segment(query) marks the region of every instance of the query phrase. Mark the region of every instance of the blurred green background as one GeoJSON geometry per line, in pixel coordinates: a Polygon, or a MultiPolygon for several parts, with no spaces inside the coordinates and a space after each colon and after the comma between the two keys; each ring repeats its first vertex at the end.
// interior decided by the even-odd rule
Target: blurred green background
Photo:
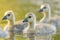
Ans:
{"type": "MultiPolygon", "coordinates": [[[[38,22],[43,16],[43,14],[39,14],[38,11],[40,6],[32,4],[30,1],[31,0],[0,0],[0,23],[1,21],[1,20],[4,15],[5,11],[9,10],[13,10],[15,14],[16,20],[17,21],[24,19],[25,14],[29,12],[34,12],[32,13],[36,14],[38,22]]],[[[59,34],[55,34],[57,35],[53,36],[54,40],[60,40],[60,35],[59,34]]],[[[27,40],[24,38],[16,37],[16,40],[27,40]]],[[[3,27],[7,24],[5,23],[3,23],[1,24],[0,25],[3,27]]],[[[0,37],[0,40],[4,40],[5,39],[1,39],[0,37]]],[[[53,10],[52,11],[53,13],[53,10]]]]}

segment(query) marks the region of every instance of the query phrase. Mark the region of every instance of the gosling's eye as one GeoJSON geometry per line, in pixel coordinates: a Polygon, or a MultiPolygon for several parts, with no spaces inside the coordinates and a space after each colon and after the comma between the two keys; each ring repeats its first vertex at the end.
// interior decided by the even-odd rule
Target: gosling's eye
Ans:
{"type": "Polygon", "coordinates": [[[30,18],[31,18],[31,16],[27,17],[30,18]]]}
{"type": "Polygon", "coordinates": [[[10,14],[6,15],[9,16],[10,16],[10,14]]]}
{"type": "Polygon", "coordinates": [[[46,7],[43,8],[46,9],[46,7]]]}

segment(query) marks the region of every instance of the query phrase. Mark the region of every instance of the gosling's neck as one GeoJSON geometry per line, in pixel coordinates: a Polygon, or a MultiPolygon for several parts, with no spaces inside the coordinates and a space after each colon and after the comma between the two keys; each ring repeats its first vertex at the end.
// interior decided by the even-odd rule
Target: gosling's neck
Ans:
{"type": "Polygon", "coordinates": [[[49,12],[45,12],[47,13],[44,13],[44,20],[46,21],[50,20],[50,18],[51,14],[49,12]]]}
{"type": "Polygon", "coordinates": [[[44,22],[45,23],[50,20],[51,15],[50,11],[48,12],[44,12],[43,14],[44,16],[43,17],[40,21],[40,22],[44,22]]]}
{"type": "Polygon", "coordinates": [[[31,29],[35,29],[35,26],[36,22],[32,21],[34,22],[30,22],[30,24],[29,28],[31,29]]]}
{"type": "Polygon", "coordinates": [[[8,25],[14,25],[15,21],[16,20],[8,20],[8,25]]]}

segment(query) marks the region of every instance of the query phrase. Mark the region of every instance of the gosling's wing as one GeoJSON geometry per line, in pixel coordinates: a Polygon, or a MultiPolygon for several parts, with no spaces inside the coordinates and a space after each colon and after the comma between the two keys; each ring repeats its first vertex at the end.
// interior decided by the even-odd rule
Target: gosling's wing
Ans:
{"type": "Polygon", "coordinates": [[[39,36],[44,36],[51,35],[56,33],[56,27],[49,24],[41,23],[40,23],[36,25],[36,35],[39,36]]]}
{"type": "Polygon", "coordinates": [[[6,38],[8,36],[8,32],[3,30],[0,30],[0,38],[6,38]]]}
{"type": "Polygon", "coordinates": [[[14,24],[15,29],[15,33],[18,34],[22,33],[24,29],[25,28],[26,28],[28,24],[26,23],[21,22],[23,21],[19,21],[14,24]]]}
{"type": "Polygon", "coordinates": [[[8,35],[8,31],[3,30],[0,26],[0,38],[6,38],[8,35]]]}
{"type": "Polygon", "coordinates": [[[58,16],[57,17],[53,17],[49,20],[48,24],[49,23],[53,25],[57,27],[55,28],[60,28],[60,17],[58,16]]]}

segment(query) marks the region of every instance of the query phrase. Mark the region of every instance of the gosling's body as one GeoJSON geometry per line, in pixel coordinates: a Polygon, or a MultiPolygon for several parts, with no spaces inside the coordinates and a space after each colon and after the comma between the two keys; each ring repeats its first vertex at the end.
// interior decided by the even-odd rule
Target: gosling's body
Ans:
{"type": "Polygon", "coordinates": [[[14,26],[12,25],[15,25],[11,23],[11,24],[6,25],[7,28],[3,30],[8,31],[8,35],[6,39],[7,40],[15,40],[14,35],[15,37],[14,30],[14,26]]]}
{"type": "MultiPolygon", "coordinates": [[[[13,17],[14,17],[12,20],[13,21],[8,21],[8,24],[4,27],[4,31],[5,29],[6,31],[10,29],[9,26],[15,27],[14,28],[14,34],[19,34],[19,35],[23,34],[23,30],[26,26],[27,27],[28,24],[27,23],[23,23],[23,20],[15,22],[15,16],[14,13],[11,14],[14,15],[13,17]]],[[[8,14],[9,12],[8,11],[4,14],[8,14]]]]}
{"type": "Polygon", "coordinates": [[[43,23],[38,23],[36,26],[36,40],[53,40],[51,39],[52,35],[55,35],[56,34],[56,30],[55,26],[49,24],[43,23]]]}
{"type": "Polygon", "coordinates": [[[8,23],[7,24],[4,28],[5,31],[8,31],[8,35],[6,39],[7,40],[15,40],[15,35],[18,34],[22,34],[23,33],[23,29],[27,26],[27,23],[23,23],[21,20],[21,22],[19,21],[15,23],[15,16],[13,12],[13,11],[10,10],[10,11],[5,12],[4,16],[2,20],[7,20],[8,23]]]}
{"type": "MultiPolygon", "coordinates": [[[[28,38],[26,39],[29,40],[35,40],[35,20],[31,22],[30,22],[28,26],[23,30],[24,37],[28,38]]],[[[31,14],[29,13],[28,13],[24,16],[27,17],[31,14]]],[[[24,21],[25,23],[25,20],[24,21]]]]}
{"type": "Polygon", "coordinates": [[[23,19],[22,21],[15,22],[14,27],[15,27],[14,32],[15,30],[15,34],[19,34],[19,35],[23,34],[23,30],[27,27],[28,24],[27,23],[23,23],[23,19]]]}
{"type": "MultiPolygon", "coordinates": [[[[39,12],[43,13],[44,16],[43,17],[40,21],[40,23],[47,23],[53,25],[57,28],[59,28],[60,23],[58,26],[58,24],[59,20],[58,22],[56,21],[60,18],[56,16],[55,17],[51,17],[51,9],[49,4],[42,4],[40,8],[39,12]]],[[[51,36],[49,39],[52,38],[51,36]]]]}
{"type": "Polygon", "coordinates": [[[14,26],[13,26],[15,22],[15,17],[13,13],[13,11],[6,11],[3,18],[1,19],[3,20],[7,20],[8,24],[5,26],[4,30],[7,31],[8,31],[8,35],[6,39],[4,40],[15,40],[14,35],[15,37],[14,30],[14,26]]]}
{"type": "Polygon", "coordinates": [[[48,23],[53,25],[57,27],[55,28],[60,28],[60,16],[55,16],[51,17],[51,9],[49,4],[42,4],[40,8],[40,12],[44,13],[43,14],[44,16],[41,21],[40,19],[40,22],[44,23],[48,23]],[[43,11],[41,11],[41,10],[42,10],[43,11]]]}
{"type": "MultiPolygon", "coordinates": [[[[35,15],[33,13],[29,14],[27,16],[25,20],[25,22],[28,20],[30,25],[31,24],[30,27],[27,28],[25,31],[28,33],[29,32],[29,30],[32,31],[33,34],[32,36],[34,37],[34,40],[52,40],[48,38],[51,38],[52,35],[54,35],[56,33],[56,27],[52,25],[49,24],[46,24],[46,23],[36,23],[36,18],[35,15]],[[28,17],[31,16],[31,18],[28,17]],[[31,28],[31,29],[30,28],[31,28]],[[33,35],[34,35],[34,36],[33,35]]],[[[29,40],[32,38],[29,38],[29,40]]],[[[30,34],[29,35],[30,35],[30,34]]],[[[33,39],[33,38],[32,39],[33,39]]]]}

